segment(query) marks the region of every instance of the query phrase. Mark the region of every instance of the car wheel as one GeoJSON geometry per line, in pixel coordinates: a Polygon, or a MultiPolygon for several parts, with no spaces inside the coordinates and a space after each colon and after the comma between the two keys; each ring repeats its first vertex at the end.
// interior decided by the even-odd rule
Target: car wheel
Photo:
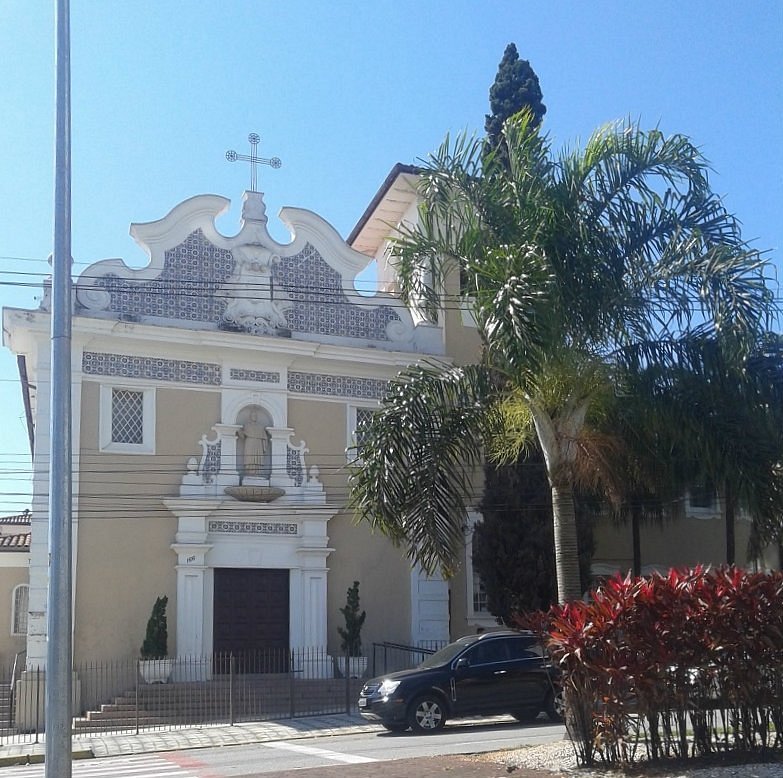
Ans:
{"type": "Polygon", "coordinates": [[[446,714],[445,707],[440,698],[435,695],[422,695],[414,699],[409,709],[409,724],[414,732],[423,733],[432,733],[443,728],[446,721],[446,714]]]}
{"type": "Polygon", "coordinates": [[[561,688],[549,692],[546,698],[544,709],[550,720],[556,722],[563,722],[565,715],[565,695],[563,689],[561,688]]]}
{"type": "Polygon", "coordinates": [[[382,722],[382,726],[387,730],[391,732],[400,733],[405,731],[409,728],[409,724],[405,722],[382,722]]]}
{"type": "Polygon", "coordinates": [[[518,721],[522,723],[529,723],[533,721],[537,718],[539,711],[535,709],[519,709],[521,710],[512,711],[512,716],[518,721]]]}

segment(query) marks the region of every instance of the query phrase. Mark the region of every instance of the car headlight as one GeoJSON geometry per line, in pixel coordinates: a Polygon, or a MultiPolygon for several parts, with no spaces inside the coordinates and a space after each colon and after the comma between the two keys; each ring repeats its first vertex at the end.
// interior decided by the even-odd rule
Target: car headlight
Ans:
{"type": "Polygon", "coordinates": [[[386,696],[390,695],[397,689],[400,684],[399,680],[384,679],[378,690],[381,695],[386,696]]]}

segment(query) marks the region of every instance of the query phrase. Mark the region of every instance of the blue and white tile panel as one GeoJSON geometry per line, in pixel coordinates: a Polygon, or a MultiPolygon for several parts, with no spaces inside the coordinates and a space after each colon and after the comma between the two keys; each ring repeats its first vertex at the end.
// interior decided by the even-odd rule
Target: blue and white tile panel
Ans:
{"type": "Polygon", "coordinates": [[[388,382],[384,380],[340,375],[329,375],[291,371],[288,374],[287,388],[290,392],[333,397],[342,397],[366,399],[379,399],[383,397],[388,382]]]}
{"type": "Polygon", "coordinates": [[[156,317],[197,322],[218,322],[225,308],[226,298],[215,295],[231,275],[234,269],[234,259],[230,250],[219,248],[206,239],[201,230],[196,230],[178,246],[165,252],[164,270],[155,278],[147,281],[137,281],[110,275],[95,278],[95,286],[106,291],[111,297],[109,309],[122,317],[135,320],[145,317],[156,317]]]}
{"type": "Polygon", "coordinates": [[[312,245],[307,243],[301,252],[291,257],[283,258],[273,271],[273,284],[285,291],[294,306],[285,313],[290,331],[380,341],[388,341],[387,324],[399,321],[399,315],[389,306],[369,307],[353,303],[343,291],[341,275],[329,265],[312,245]]]}
{"type": "Polygon", "coordinates": [[[299,526],[295,523],[251,521],[210,520],[208,523],[208,532],[244,534],[289,535],[297,535],[299,526]]]}
{"type": "MultiPolygon", "coordinates": [[[[107,309],[122,318],[137,321],[149,318],[202,322],[211,326],[218,326],[227,304],[227,292],[224,286],[234,272],[235,260],[230,250],[217,247],[206,238],[201,230],[195,230],[179,245],[165,252],[164,268],[155,279],[136,281],[111,274],[94,278],[94,287],[110,295],[107,309]]],[[[341,275],[327,263],[315,247],[308,243],[296,255],[281,258],[272,271],[272,286],[295,304],[285,314],[288,329],[293,332],[374,341],[389,341],[387,325],[401,321],[396,311],[390,306],[371,306],[354,304],[343,290],[341,275]]]]}
{"type": "Polygon", "coordinates": [[[229,372],[230,379],[238,381],[242,381],[264,383],[279,384],[281,379],[281,374],[278,372],[248,369],[231,368],[229,372]]]}
{"type": "MultiPolygon", "coordinates": [[[[86,351],[82,355],[82,371],[88,375],[139,379],[216,386],[221,386],[221,366],[217,364],[143,356],[135,356],[111,353],[86,351]]],[[[290,392],[330,397],[340,397],[377,400],[383,397],[387,384],[386,380],[342,375],[332,375],[295,371],[290,371],[287,376],[287,387],[290,392]]],[[[230,368],[230,379],[279,384],[281,377],[278,372],[230,368]]]]}
{"type": "Polygon", "coordinates": [[[82,359],[82,371],[89,375],[154,380],[214,386],[221,386],[221,366],[217,364],[143,356],[132,356],[120,354],[100,352],[84,352],[82,359]]]}
{"type": "Polygon", "coordinates": [[[286,465],[287,475],[293,480],[295,487],[300,487],[304,482],[304,476],[303,457],[301,449],[295,448],[288,446],[287,451],[286,465]]]}

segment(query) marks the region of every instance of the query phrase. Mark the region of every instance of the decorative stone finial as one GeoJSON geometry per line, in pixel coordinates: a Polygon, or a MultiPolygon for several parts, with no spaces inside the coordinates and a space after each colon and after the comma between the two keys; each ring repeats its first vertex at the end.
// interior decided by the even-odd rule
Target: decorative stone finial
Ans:
{"type": "Polygon", "coordinates": [[[243,222],[259,222],[266,224],[268,220],[266,214],[266,207],[263,198],[263,193],[257,192],[246,191],[243,196],[242,217],[243,222]]]}

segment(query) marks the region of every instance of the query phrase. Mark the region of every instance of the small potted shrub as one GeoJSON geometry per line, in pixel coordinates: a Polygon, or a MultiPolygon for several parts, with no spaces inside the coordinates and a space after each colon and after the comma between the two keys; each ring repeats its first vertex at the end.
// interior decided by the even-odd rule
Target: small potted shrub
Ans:
{"type": "Polygon", "coordinates": [[[366,618],[366,612],[360,610],[359,581],[354,581],[351,587],[347,589],[346,605],[339,609],[344,618],[345,626],[337,628],[341,641],[341,654],[338,658],[338,668],[343,677],[360,678],[365,673],[368,662],[367,656],[361,656],[361,630],[366,618]]]}
{"type": "Polygon", "coordinates": [[[168,638],[166,609],[168,600],[167,596],[157,597],[147,624],[145,637],[141,647],[139,667],[141,675],[147,683],[165,683],[170,675],[173,663],[172,659],[168,658],[168,638]]]}

